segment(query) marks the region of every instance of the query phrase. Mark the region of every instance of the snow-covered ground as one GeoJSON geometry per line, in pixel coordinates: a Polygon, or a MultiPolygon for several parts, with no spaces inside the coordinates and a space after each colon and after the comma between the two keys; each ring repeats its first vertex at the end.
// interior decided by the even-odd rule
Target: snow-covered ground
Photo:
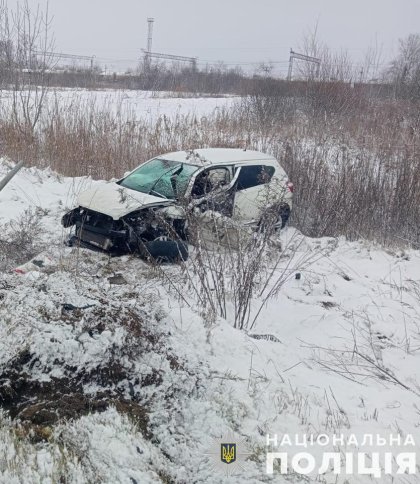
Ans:
{"type": "MultiPolygon", "coordinates": [[[[121,115],[123,119],[127,118],[133,120],[145,119],[153,122],[159,117],[164,115],[170,118],[174,118],[178,115],[201,116],[209,115],[218,109],[229,108],[235,101],[235,97],[219,96],[202,96],[183,94],[182,96],[167,92],[131,90],[112,90],[52,89],[46,92],[46,97],[42,114],[47,116],[59,106],[60,110],[79,109],[87,110],[108,111],[112,113],[121,115]]],[[[0,94],[2,109],[10,110],[13,104],[13,91],[2,90],[0,94]]],[[[35,99],[35,90],[30,93],[23,91],[24,98],[35,99]]],[[[21,107],[20,97],[16,106],[21,107]]]]}
{"type": "MultiPolygon", "coordinates": [[[[293,473],[283,477],[277,467],[272,477],[266,474],[266,436],[299,435],[345,435],[344,442],[305,448],[284,446],[279,452],[312,451],[319,469],[323,452],[372,452],[372,448],[362,446],[363,434],[378,434],[383,438],[412,435],[415,446],[393,447],[393,452],[420,452],[420,251],[384,250],[365,241],[351,242],[334,238],[309,239],[291,227],[282,232],[283,258],[270,285],[283,278],[279,294],[265,302],[255,297],[252,303],[251,320],[258,314],[254,328],[248,333],[233,328],[232,312],[209,325],[196,307],[193,292],[184,291],[182,299],[174,288],[181,278],[180,266],[167,266],[157,270],[135,257],[110,258],[101,254],[64,247],[60,218],[79,192],[95,183],[86,178],[72,179],[32,168],[22,170],[0,194],[0,225],[17,219],[30,207],[40,216],[50,264],[23,275],[10,272],[0,273],[0,402],[5,409],[0,415],[0,482],[65,482],[148,483],[161,482],[194,483],[322,482],[326,483],[419,482],[419,466],[415,475],[388,475],[336,474],[330,465],[320,477],[314,470],[308,477],[293,473]],[[248,458],[229,479],[224,474],[219,456],[208,456],[213,440],[233,433],[247,442],[248,458]],[[358,446],[346,445],[346,439],[355,434],[358,446]],[[22,418],[18,427],[10,417],[22,418]],[[57,415],[71,417],[57,422],[57,415]]],[[[8,170],[4,159],[0,166],[0,176],[8,170]]]]}

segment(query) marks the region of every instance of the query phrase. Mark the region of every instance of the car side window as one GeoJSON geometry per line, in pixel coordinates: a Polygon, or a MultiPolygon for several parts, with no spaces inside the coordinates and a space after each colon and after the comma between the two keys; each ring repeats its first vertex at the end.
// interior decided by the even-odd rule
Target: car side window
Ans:
{"type": "Polygon", "coordinates": [[[273,166],[255,165],[250,166],[241,166],[237,182],[237,191],[268,183],[271,179],[273,175],[275,170],[273,166]]]}
{"type": "Polygon", "coordinates": [[[213,191],[225,185],[229,184],[231,179],[230,175],[230,171],[225,167],[220,167],[216,168],[212,168],[204,171],[197,176],[194,183],[191,194],[192,194],[193,198],[200,198],[213,191]]]}

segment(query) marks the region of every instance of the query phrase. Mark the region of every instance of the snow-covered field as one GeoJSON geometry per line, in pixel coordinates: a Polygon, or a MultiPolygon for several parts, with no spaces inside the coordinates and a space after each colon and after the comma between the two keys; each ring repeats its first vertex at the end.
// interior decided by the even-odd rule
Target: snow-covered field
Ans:
{"type": "MultiPolygon", "coordinates": [[[[0,274],[0,401],[4,410],[0,415],[0,482],[212,483],[303,482],[418,482],[419,466],[415,475],[384,475],[378,478],[360,474],[336,475],[331,465],[318,477],[323,452],[372,452],[372,448],[361,446],[364,434],[378,434],[385,439],[412,436],[416,446],[392,447],[392,452],[420,452],[420,251],[386,251],[365,241],[350,243],[338,238],[309,239],[290,227],[280,235],[285,252],[278,277],[289,274],[278,295],[261,307],[261,300],[252,300],[252,317],[262,310],[250,334],[232,328],[232,313],[209,326],[195,307],[192,293],[185,292],[182,300],[165,280],[178,281],[181,267],[168,265],[158,272],[136,257],[109,258],[105,255],[64,247],[60,217],[73,203],[77,193],[95,183],[86,178],[72,179],[32,168],[22,170],[0,194],[0,222],[3,227],[32,208],[41,220],[48,264],[22,275],[9,271],[0,274]],[[283,477],[277,467],[271,477],[266,474],[266,435],[276,436],[331,435],[357,436],[358,447],[339,443],[304,448],[284,447],[278,451],[310,451],[316,459],[317,467],[308,477],[293,473],[283,477]],[[217,465],[220,459],[208,455],[214,440],[233,433],[247,442],[249,457],[228,479],[217,465]],[[19,426],[10,417],[21,418],[19,426]]],[[[1,161],[0,174],[7,172],[7,161],[1,161]]]]}
{"type": "MultiPolygon", "coordinates": [[[[228,108],[234,103],[235,98],[223,96],[217,97],[201,97],[185,94],[181,97],[173,93],[135,90],[89,90],[65,88],[61,89],[52,89],[46,92],[46,97],[42,114],[47,116],[59,106],[61,110],[77,109],[105,111],[120,115],[123,119],[127,118],[132,120],[145,119],[152,122],[162,115],[173,118],[178,115],[203,116],[209,115],[217,109],[228,108]]],[[[1,106],[6,112],[12,108],[13,102],[13,91],[2,90],[0,94],[1,106]]],[[[23,97],[35,101],[35,91],[29,92],[23,91],[23,97]]],[[[19,109],[21,101],[19,97],[18,104],[19,109]]]]}

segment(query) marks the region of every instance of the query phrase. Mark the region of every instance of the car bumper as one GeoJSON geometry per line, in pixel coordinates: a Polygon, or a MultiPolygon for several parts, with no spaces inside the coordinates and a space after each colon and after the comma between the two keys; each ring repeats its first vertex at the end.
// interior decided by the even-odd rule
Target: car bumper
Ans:
{"type": "Polygon", "coordinates": [[[76,228],[76,238],[85,244],[105,251],[125,249],[128,242],[128,235],[126,231],[119,231],[102,229],[83,225],[76,228]]]}
{"type": "Polygon", "coordinates": [[[128,231],[120,227],[116,227],[116,223],[109,216],[79,207],[64,215],[62,219],[62,225],[67,228],[75,225],[75,233],[68,241],[69,245],[78,245],[105,251],[119,250],[127,248],[128,238],[128,231]]]}

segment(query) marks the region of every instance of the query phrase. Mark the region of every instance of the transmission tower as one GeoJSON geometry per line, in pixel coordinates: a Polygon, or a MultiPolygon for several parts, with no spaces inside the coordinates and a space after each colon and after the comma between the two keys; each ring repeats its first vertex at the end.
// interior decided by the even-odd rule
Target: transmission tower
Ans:
{"type": "Polygon", "coordinates": [[[197,62],[198,58],[196,57],[189,57],[177,55],[167,54],[152,52],[143,51],[145,55],[145,59],[147,56],[149,63],[151,58],[155,58],[169,60],[184,62],[188,62],[190,63],[193,70],[195,70],[197,66],[197,62]]]}
{"type": "Polygon", "coordinates": [[[290,49],[289,67],[288,72],[287,81],[291,81],[292,77],[293,67],[293,59],[297,59],[316,64],[317,66],[315,77],[318,78],[319,76],[320,67],[321,63],[321,59],[302,54],[297,53],[290,49]]]}
{"type": "Polygon", "coordinates": [[[162,59],[175,61],[186,62],[190,63],[192,69],[196,71],[198,58],[196,57],[189,57],[177,55],[168,54],[152,52],[152,39],[154,18],[147,18],[148,26],[147,50],[141,49],[144,54],[144,66],[146,72],[150,70],[151,62],[152,58],[162,59]]]}
{"type": "Polygon", "coordinates": [[[95,56],[90,56],[78,55],[62,53],[53,52],[37,51],[33,51],[33,54],[38,57],[52,59],[61,59],[78,60],[89,61],[90,66],[90,70],[93,71],[94,66],[94,62],[95,56]]]}

